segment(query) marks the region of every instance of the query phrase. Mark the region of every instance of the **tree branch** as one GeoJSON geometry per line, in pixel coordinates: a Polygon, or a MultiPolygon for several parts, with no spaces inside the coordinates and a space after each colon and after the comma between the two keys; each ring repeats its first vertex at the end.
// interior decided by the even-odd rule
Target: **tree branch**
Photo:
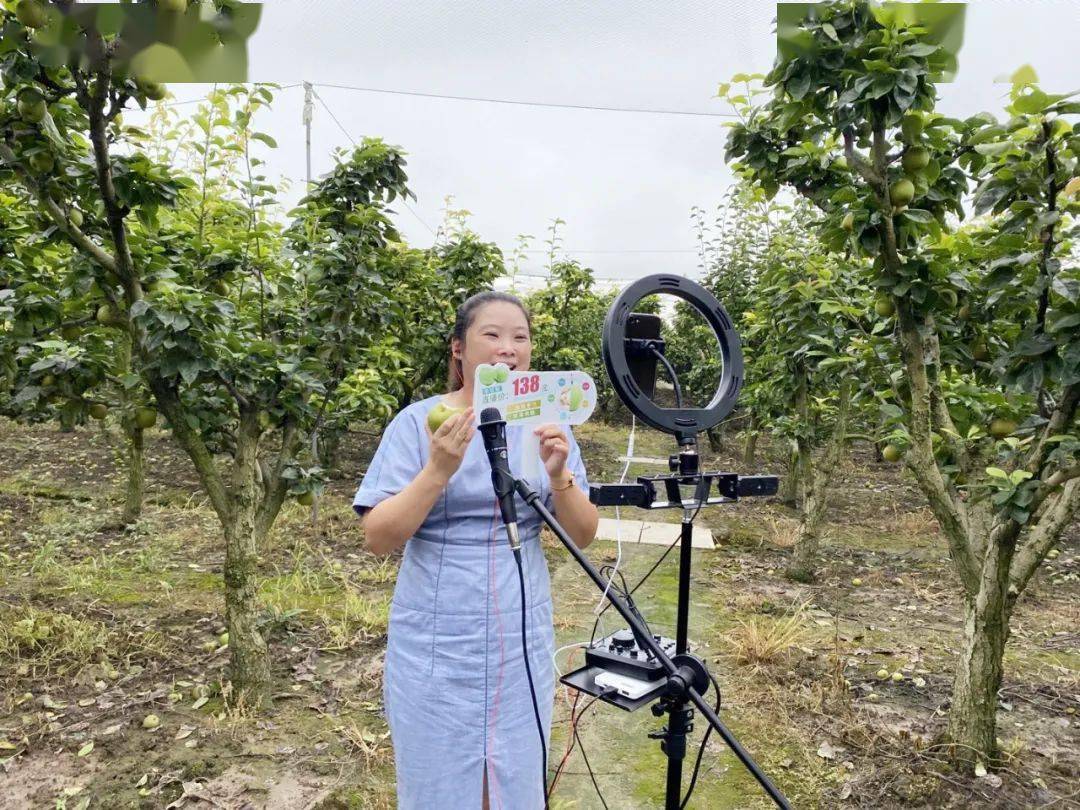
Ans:
{"type": "Polygon", "coordinates": [[[44,190],[31,174],[21,166],[9,145],[0,142],[0,158],[13,169],[27,189],[45,209],[58,227],[73,244],[106,270],[117,276],[117,264],[115,258],[94,242],[79,228],[71,223],[63,210],[44,190]]]}
{"type": "Polygon", "coordinates": [[[1032,473],[1033,477],[1042,477],[1043,469],[1053,449],[1053,444],[1048,441],[1051,437],[1064,433],[1075,417],[1080,401],[1080,383],[1074,383],[1065,389],[1055,409],[1044,427],[1038,440],[1023,464],[1023,468],[1032,473]]]}
{"type": "Polygon", "coordinates": [[[286,496],[288,487],[283,475],[285,468],[294,457],[299,447],[298,426],[288,418],[283,425],[281,447],[274,464],[268,475],[264,475],[264,489],[265,495],[258,507],[255,518],[257,536],[262,537],[268,532],[281,508],[286,496]]]}
{"type": "MultiPolygon", "coordinates": [[[[124,220],[127,212],[119,205],[113,180],[106,129],[104,108],[111,76],[106,68],[97,73],[95,85],[92,94],[87,87],[84,78],[78,70],[73,72],[78,90],[77,97],[89,117],[91,141],[94,155],[98,186],[104,205],[107,224],[112,237],[116,253],[116,267],[114,271],[125,288],[129,304],[132,305],[143,297],[142,290],[135,272],[124,220]]],[[[90,54],[99,53],[103,43],[100,34],[90,33],[87,38],[90,54]]]]}
{"type": "Polygon", "coordinates": [[[147,382],[164,414],[168,419],[174,435],[193,461],[200,480],[207,492],[213,507],[223,525],[228,526],[231,520],[231,501],[227,488],[203,439],[189,424],[177,390],[163,379],[156,376],[147,376],[147,382]]]}
{"type": "Polygon", "coordinates": [[[1050,475],[1039,488],[1027,508],[1032,515],[1040,518],[1047,507],[1043,505],[1053,493],[1072,480],[1080,476],[1080,464],[1076,464],[1070,467],[1059,470],[1050,475]]]}
{"type": "Polygon", "coordinates": [[[856,151],[854,133],[848,128],[843,131],[844,147],[845,156],[849,164],[862,176],[865,181],[877,190],[882,182],[878,174],[865,157],[856,151]]]}
{"type": "Polygon", "coordinates": [[[218,378],[234,398],[241,408],[247,408],[249,404],[247,397],[244,396],[227,377],[222,371],[217,374],[218,378]]]}
{"type": "Polygon", "coordinates": [[[1066,526],[1071,523],[1080,507],[1080,477],[1072,477],[1066,485],[1048,500],[1046,509],[1036,524],[1030,531],[1027,541],[1017,552],[1010,567],[1010,603],[1023,592],[1030,579],[1051,548],[1059,539],[1066,526]]]}
{"type": "Polygon", "coordinates": [[[959,466],[966,472],[971,472],[972,459],[952,419],[945,399],[941,394],[938,372],[941,367],[940,354],[940,344],[935,321],[929,315],[927,320],[932,329],[924,342],[931,360],[928,376],[930,387],[931,418],[933,429],[942,437],[959,466]]]}

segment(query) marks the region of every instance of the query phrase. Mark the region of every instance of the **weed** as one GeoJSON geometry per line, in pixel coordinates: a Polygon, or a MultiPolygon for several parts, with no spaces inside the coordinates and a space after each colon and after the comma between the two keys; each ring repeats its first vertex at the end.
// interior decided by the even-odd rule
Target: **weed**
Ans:
{"type": "Polygon", "coordinates": [[[108,650],[114,634],[101,623],[80,619],[65,613],[38,609],[28,605],[16,606],[0,604],[0,659],[12,662],[17,673],[32,675],[35,679],[55,675],[76,675],[93,662],[96,657],[108,650]]]}
{"type": "Polygon", "coordinates": [[[804,643],[809,635],[804,623],[806,603],[797,606],[785,617],[779,620],[755,617],[745,620],[740,620],[735,628],[723,636],[730,645],[736,663],[759,668],[777,663],[792,649],[804,643]]]}

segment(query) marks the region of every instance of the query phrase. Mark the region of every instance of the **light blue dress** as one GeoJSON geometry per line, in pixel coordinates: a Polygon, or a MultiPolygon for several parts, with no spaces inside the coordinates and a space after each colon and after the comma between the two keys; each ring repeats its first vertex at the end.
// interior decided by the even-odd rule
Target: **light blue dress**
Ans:
{"type": "MultiPolygon", "coordinates": [[[[479,431],[467,448],[462,464],[414,536],[406,543],[391,606],[384,677],[384,697],[395,755],[398,806],[406,810],[480,810],[484,772],[487,768],[490,807],[520,810],[543,807],[540,746],[522,654],[520,584],[490,480],[490,468],[479,431]]],[[[550,734],[554,694],[552,601],[546,561],[539,540],[541,520],[519,496],[516,500],[524,563],[529,659],[546,739],[550,734]]],[[[427,463],[430,449],[425,417],[440,397],[432,397],[407,406],[390,422],[353,502],[358,514],[404,489],[427,463]]],[[[580,449],[567,427],[570,449],[567,465],[580,489],[589,492],[580,449]]],[[[508,454],[514,476],[523,477],[517,449],[531,427],[507,427],[508,454]]],[[[539,481],[529,480],[551,509],[550,482],[542,464],[537,464],[539,481]]]]}

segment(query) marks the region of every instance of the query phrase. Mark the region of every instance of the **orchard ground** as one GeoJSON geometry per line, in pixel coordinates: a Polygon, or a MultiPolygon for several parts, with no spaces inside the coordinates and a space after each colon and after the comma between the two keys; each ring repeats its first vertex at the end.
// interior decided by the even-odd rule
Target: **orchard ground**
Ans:
{"type": "MultiPolygon", "coordinates": [[[[122,478],[103,425],[70,432],[0,423],[0,807],[166,807],[182,807],[373,808],[393,806],[393,758],[380,700],[387,611],[399,558],[377,559],[364,552],[350,497],[377,441],[376,427],[350,433],[314,526],[310,510],[290,501],[264,549],[260,594],[276,677],[274,709],[255,716],[219,687],[225,663],[221,531],[186,458],[160,428],[147,432],[148,495],[143,518],[134,526],[116,526],[122,478]],[[161,721],[155,729],[143,727],[151,713],[161,721]]],[[[1005,763],[981,777],[962,777],[937,759],[933,741],[944,725],[959,634],[959,588],[932,517],[897,465],[874,463],[867,448],[859,447],[837,476],[820,580],[812,586],[789,583],[781,577],[795,521],[791,512],[771,498],[703,511],[697,520],[717,533],[717,550],[695,552],[691,636],[721,683],[725,721],[797,807],[957,807],[1080,806],[1080,529],[1074,524],[1016,608],[998,717],[1005,763]]],[[[632,714],[597,703],[579,721],[580,738],[610,808],[662,807],[665,764],[657,743],[645,736],[661,724],[645,710],[632,714]]],[[[546,538],[560,645],[588,638],[593,622],[594,589],[557,543],[546,538]]],[[[770,807],[753,780],[715,737],[710,738],[691,807],[770,807]]],[[[577,431],[593,481],[618,480],[627,429],[595,423],[577,431]]],[[[668,631],[674,622],[676,563],[674,552],[639,592],[638,603],[655,630],[668,631]]],[[[566,761],[552,807],[600,807],[577,746],[566,761]]],[[[664,550],[653,545],[624,547],[623,572],[634,583],[664,550]]],[[[555,767],[567,750],[569,697],[559,690],[550,761],[555,767]]],[[[636,454],[665,457],[673,448],[667,437],[639,430],[636,454]]],[[[674,540],[678,513],[625,510],[623,518],[671,520],[674,540]]],[[[703,448],[707,467],[740,470],[735,453],[712,456],[703,448]]],[[[615,544],[597,541],[587,552],[594,562],[615,560],[615,544]]],[[[580,652],[559,655],[563,672],[580,660],[580,652]]],[[[692,758],[706,725],[698,720],[690,745],[692,758]]],[[[763,455],[751,473],[780,469],[763,455]]]]}

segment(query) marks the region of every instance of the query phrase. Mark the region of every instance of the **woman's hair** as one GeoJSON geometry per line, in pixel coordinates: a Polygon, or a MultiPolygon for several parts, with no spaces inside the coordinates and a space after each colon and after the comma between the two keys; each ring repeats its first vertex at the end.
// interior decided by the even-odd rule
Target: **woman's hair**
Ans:
{"type": "MultiPolygon", "coordinates": [[[[531,332],[532,325],[530,312],[518,297],[509,293],[489,290],[476,293],[463,302],[457,309],[454,326],[450,336],[450,343],[455,337],[464,343],[466,332],[472,325],[479,310],[488,303],[499,302],[511,303],[521,309],[531,332]]],[[[451,355],[449,360],[448,391],[456,391],[464,386],[462,361],[451,355]]]]}

